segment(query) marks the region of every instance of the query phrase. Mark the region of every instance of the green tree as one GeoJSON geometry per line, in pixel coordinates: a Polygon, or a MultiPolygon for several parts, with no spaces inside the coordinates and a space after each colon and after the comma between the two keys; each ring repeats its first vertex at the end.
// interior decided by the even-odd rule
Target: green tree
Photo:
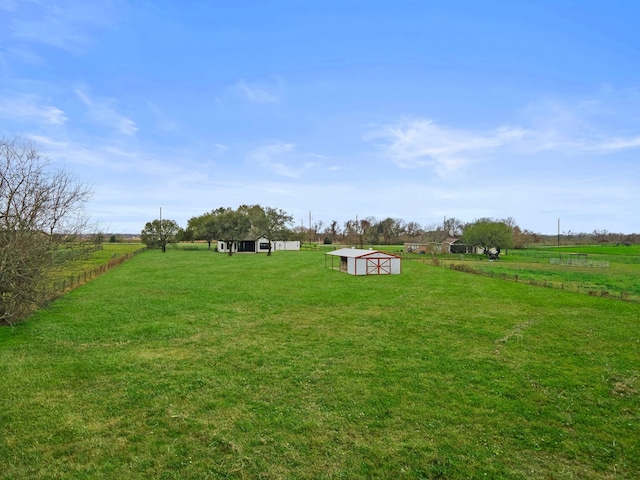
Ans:
{"type": "Polygon", "coordinates": [[[216,210],[196,217],[192,217],[188,222],[187,230],[193,231],[194,239],[206,241],[210,250],[212,241],[216,239],[217,232],[215,230],[215,226],[212,220],[213,216],[216,214],[216,210]]]}
{"type": "Polygon", "coordinates": [[[494,248],[499,251],[503,249],[507,249],[513,247],[513,229],[503,221],[498,221],[488,218],[484,218],[475,221],[475,222],[467,225],[464,230],[462,239],[465,244],[477,246],[483,248],[484,253],[488,254],[490,249],[494,248]]]}
{"type": "Polygon", "coordinates": [[[402,235],[406,230],[405,225],[403,220],[399,219],[394,219],[389,217],[377,223],[376,226],[377,231],[383,238],[383,243],[388,245],[394,243],[399,242],[402,235]]]}
{"type": "Polygon", "coordinates": [[[269,246],[267,256],[271,255],[271,246],[273,241],[286,239],[290,232],[288,228],[293,222],[293,217],[289,215],[283,210],[270,207],[261,207],[257,205],[249,209],[249,214],[252,225],[252,229],[258,238],[262,237],[268,240],[269,246]]]}
{"type": "Polygon", "coordinates": [[[182,242],[193,242],[195,239],[195,232],[192,228],[189,228],[185,229],[180,229],[177,239],[182,242]]]}
{"type": "Polygon", "coordinates": [[[174,220],[163,219],[163,220],[156,219],[146,224],[140,235],[142,242],[149,248],[160,248],[162,252],[166,252],[166,248],[169,243],[174,243],[180,228],[174,220]]]}
{"type": "Polygon", "coordinates": [[[214,234],[214,237],[226,244],[229,256],[233,255],[232,248],[234,242],[240,240],[249,233],[251,226],[251,222],[250,217],[246,210],[241,209],[235,210],[228,208],[220,208],[211,213],[211,217],[207,222],[207,229],[214,234]]]}

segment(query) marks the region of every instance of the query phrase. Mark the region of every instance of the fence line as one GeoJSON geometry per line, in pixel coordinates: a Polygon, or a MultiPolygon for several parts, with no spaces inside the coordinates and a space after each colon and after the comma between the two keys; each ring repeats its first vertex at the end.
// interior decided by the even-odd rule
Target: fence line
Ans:
{"type": "Polygon", "coordinates": [[[453,270],[494,278],[537,286],[565,290],[572,292],[594,296],[616,299],[632,302],[640,302],[640,298],[636,295],[626,292],[612,292],[598,285],[593,285],[583,284],[579,282],[563,282],[544,280],[523,279],[517,274],[500,273],[475,269],[468,265],[463,265],[451,263],[447,265],[443,263],[441,267],[447,267],[453,270]]]}
{"type": "Polygon", "coordinates": [[[80,273],[69,276],[61,280],[54,282],[51,289],[47,294],[49,301],[53,300],[69,292],[121,264],[135,256],[147,250],[148,248],[144,247],[132,252],[121,255],[114,254],[108,262],[90,270],[85,270],[80,273]]]}
{"type": "Polygon", "coordinates": [[[607,268],[611,265],[609,261],[588,261],[586,258],[578,260],[571,258],[553,258],[553,257],[549,259],[551,265],[561,265],[576,266],[596,268],[607,268]]]}
{"type": "Polygon", "coordinates": [[[404,259],[410,260],[463,272],[519,283],[523,283],[535,286],[564,290],[576,293],[607,298],[616,299],[629,302],[640,303],[640,296],[627,292],[610,291],[598,285],[590,285],[577,282],[542,280],[537,280],[522,278],[517,274],[510,274],[503,272],[496,272],[473,268],[471,265],[451,263],[424,255],[422,255],[427,258],[417,258],[413,256],[403,256],[404,259]]]}

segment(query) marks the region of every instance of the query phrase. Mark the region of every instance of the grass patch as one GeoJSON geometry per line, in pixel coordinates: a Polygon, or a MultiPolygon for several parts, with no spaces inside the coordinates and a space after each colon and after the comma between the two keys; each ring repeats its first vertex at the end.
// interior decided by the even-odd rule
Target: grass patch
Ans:
{"type": "Polygon", "coordinates": [[[640,256],[640,245],[604,245],[579,246],[561,247],[552,247],[548,249],[558,252],[569,251],[575,253],[582,253],[602,255],[631,256],[640,256]]]}
{"type": "Polygon", "coordinates": [[[92,249],[87,247],[84,252],[80,249],[81,254],[65,262],[50,272],[50,288],[52,292],[52,296],[55,297],[88,281],[124,260],[144,248],[142,244],[131,243],[129,244],[116,244],[109,243],[101,245],[99,249],[92,249]]]}
{"type": "Polygon", "coordinates": [[[460,478],[634,478],[640,469],[638,353],[640,346],[640,306],[511,283],[405,261],[402,275],[355,277],[324,268],[323,252],[279,252],[273,255],[223,255],[205,251],[145,252],[62,298],[15,329],[0,329],[0,360],[4,368],[0,399],[0,437],[3,443],[0,478],[460,478]]]}
{"type": "Polygon", "coordinates": [[[56,272],[59,276],[64,276],[77,275],[84,272],[106,264],[111,260],[118,257],[133,253],[144,247],[144,245],[137,243],[122,244],[114,243],[104,243],[99,250],[92,251],[81,258],[76,259],[69,262],[65,263],[64,268],[56,272]]]}

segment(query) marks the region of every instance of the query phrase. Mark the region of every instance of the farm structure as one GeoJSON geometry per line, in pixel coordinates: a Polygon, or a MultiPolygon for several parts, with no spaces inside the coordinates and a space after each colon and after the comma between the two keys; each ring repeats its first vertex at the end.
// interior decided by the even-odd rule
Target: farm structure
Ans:
{"type": "MultiPolygon", "coordinates": [[[[231,249],[232,253],[267,253],[269,250],[269,241],[263,237],[258,239],[252,239],[233,241],[231,245],[231,249]]],[[[300,250],[300,241],[283,241],[280,240],[271,242],[271,251],[294,250],[300,250]]],[[[226,241],[218,240],[217,245],[217,250],[220,252],[229,252],[226,241]]]]}
{"type": "Polygon", "coordinates": [[[395,255],[390,254],[374,250],[369,250],[349,248],[345,248],[325,253],[325,266],[342,271],[352,275],[401,274],[401,258],[395,255]],[[334,267],[334,259],[338,257],[338,265],[334,267]],[[327,256],[330,256],[330,266],[327,256]]]}
{"type": "Polygon", "coordinates": [[[419,253],[423,254],[430,253],[444,254],[457,253],[467,253],[468,247],[465,245],[458,244],[458,238],[449,237],[442,242],[418,243],[404,243],[404,249],[406,253],[419,253]]]}

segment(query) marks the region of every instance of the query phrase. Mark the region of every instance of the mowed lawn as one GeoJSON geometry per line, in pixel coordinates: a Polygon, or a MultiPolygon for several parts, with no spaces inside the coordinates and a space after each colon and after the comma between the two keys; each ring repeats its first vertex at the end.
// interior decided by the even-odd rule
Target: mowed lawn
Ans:
{"type": "Polygon", "coordinates": [[[144,253],[60,299],[15,329],[0,328],[0,478],[61,479],[89,478],[202,479],[211,478],[316,479],[515,478],[592,479],[639,478],[640,463],[640,305],[492,279],[406,261],[401,275],[355,277],[325,268],[323,252],[277,252],[273,255],[226,255],[200,250],[144,253]]]}

